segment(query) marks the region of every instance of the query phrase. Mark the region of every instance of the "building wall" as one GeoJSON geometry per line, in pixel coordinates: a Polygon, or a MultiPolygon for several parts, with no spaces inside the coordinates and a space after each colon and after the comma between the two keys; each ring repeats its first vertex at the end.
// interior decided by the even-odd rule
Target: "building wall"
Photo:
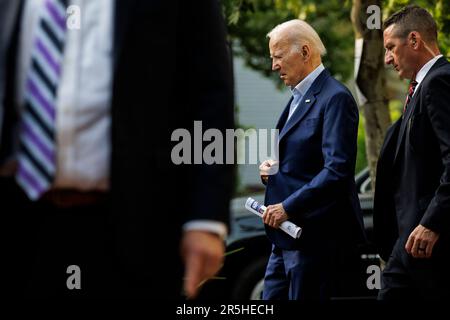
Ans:
{"type": "MultiPolygon", "coordinates": [[[[270,133],[270,129],[274,129],[280,115],[287,103],[291,95],[289,90],[285,88],[281,91],[276,88],[276,83],[257,72],[244,65],[244,61],[237,57],[234,60],[236,102],[239,110],[237,116],[238,123],[245,128],[250,127],[257,129],[267,129],[270,133]]],[[[246,187],[260,186],[260,180],[258,171],[259,163],[266,159],[258,159],[258,164],[244,164],[238,166],[239,170],[240,188],[246,187]]]]}

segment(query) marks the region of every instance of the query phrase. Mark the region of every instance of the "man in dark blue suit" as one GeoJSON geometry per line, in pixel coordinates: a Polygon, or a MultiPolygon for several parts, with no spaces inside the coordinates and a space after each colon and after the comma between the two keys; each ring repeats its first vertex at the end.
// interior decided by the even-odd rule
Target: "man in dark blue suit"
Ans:
{"type": "MultiPolygon", "coordinates": [[[[328,72],[321,63],[321,56],[327,52],[319,37],[312,27],[302,20],[292,20],[279,25],[268,34],[273,71],[278,71],[285,84],[290,87],[293,95],[278,121],[279,137],[279,161],[267,160],[260,165],[260,174],[266,186],[265,202],[267,209],[263,217],[267,234],[274,246],[266,270],[263,298],[269,300],[281,299],[302,300],[326,300],[330,297],[338,268],[338,260],[355,252],[357,243],[364,240],[363,224],[354,179],[355,164],[357,144],[358,110],[351,93],[328,72]],[[304,229],[300,239],[293,239],[279,229],[280,224],[288,219],[304,229]]],[[[342,272],[351,274],[353,269],[350,265],[342,272]]],[[[340,272],[340,277],[347,277],[340,272]]]]}

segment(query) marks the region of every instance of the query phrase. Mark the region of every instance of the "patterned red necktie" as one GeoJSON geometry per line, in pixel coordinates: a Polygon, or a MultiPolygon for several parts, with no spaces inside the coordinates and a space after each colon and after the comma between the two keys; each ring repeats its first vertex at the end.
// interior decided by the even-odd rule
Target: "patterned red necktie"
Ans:
{"type": "Polygon", "coordinates": [[[418,84],[417,81],[413,80],[409,83],[408,94],[405,101],[403,110],[403,114],[405,114],[407,107],[413,96],[415,88],[417,85],[418,84]]]}

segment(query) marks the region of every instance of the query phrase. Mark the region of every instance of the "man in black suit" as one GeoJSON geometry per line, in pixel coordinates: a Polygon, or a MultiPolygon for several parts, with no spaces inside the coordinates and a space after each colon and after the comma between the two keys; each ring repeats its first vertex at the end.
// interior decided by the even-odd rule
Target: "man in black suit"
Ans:
{"type": "MultiPolygon", "coordinates": [[[[224,250],[223,240],[228,224],[228,208],[232,185],[232,167],[218,164],[175,165],[171,158],[171,133],[178,128],[185,128],[192,133],[194,120],[202,121],[203,130],[233,128],[233,106],[232,71],[221,10],[217,1],[165,1],[159,0],[73,1],[81,10],[81,29],[64,30],[64,0],[1,0],[0,5],[6,7],[0,18],[14,16],[9,35],[1,34],[7,50],[6,93],[2,103],[5,110],[0,146],[2,210],[4,246],[7,283],[2,289],[12,294],[38,296],[62,296],[105,297],[111,293],[123,297],[144,297],[160,299],[176,299],[180,297],[184,272],[184,289],[187,296],[196,297],[199,283],[217,272],[222,262],[224,250]],[[39,112],[35,106],[53,107],[57,115],[54,129],[56,170],[51,161],[41,166],[42,150],[52,144],[39,142],[39,112]],[[70,264],[81,268],[81,290],[70,290],[65,283],[71,281],[66,270],[70,264]],[[32,180],[33,170],[41,174],[32,180]],[[36,182],[30,189],[26,181],[36,182]],[[45,177],[51,178],[47,188],[45,177]]],[[[49,125],[44,115],[41,122],[49,125]]]]}
{"type": "Polygon", "coordinates": [[[379,299],[437,299],[448,297],[448,289],[450,214],[450,133],[449,129],[450,117],[450,63],[440,54],[437,42],[437,26],[431,15],[425,10],[417,6],[407,6],[387,19],[384,23],[385,62],[392,65],[402,78],[411,79],[403,115],[389,130],[382,148],[378,164],[374,208],[374,219],[375,237],[382,257],[387,263],[382,275],[382,287],[379,293],[379,299]]]}

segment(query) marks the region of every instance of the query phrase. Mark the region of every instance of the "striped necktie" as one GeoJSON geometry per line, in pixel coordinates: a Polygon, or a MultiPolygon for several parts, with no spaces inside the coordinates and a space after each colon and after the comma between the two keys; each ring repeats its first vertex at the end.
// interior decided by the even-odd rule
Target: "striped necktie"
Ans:
{"type": "Polygon", "coordinates": [[[16,180],[31,200],[39,199],[42,194],[49,189],[54,179],[56,168],[56,145],[55,141],[56,111],[56,97],[58,85],[60,78],[66,32],[66,10],[67,0],[44,0],[43,6],[32,49],[30,69],[27,74],[25,92],[25,103],[22,116],[18,157],[18,170],[16,176],[16,180]]]}
{"type": "Polygon", "coordinates": [[[403,109],[403,113],[404,115],[410,102],[412,98],[416,87],[418,83],[417,81],[413,80],[411,80],[408,89],[408,94],[405,100],[403,109]]]}

